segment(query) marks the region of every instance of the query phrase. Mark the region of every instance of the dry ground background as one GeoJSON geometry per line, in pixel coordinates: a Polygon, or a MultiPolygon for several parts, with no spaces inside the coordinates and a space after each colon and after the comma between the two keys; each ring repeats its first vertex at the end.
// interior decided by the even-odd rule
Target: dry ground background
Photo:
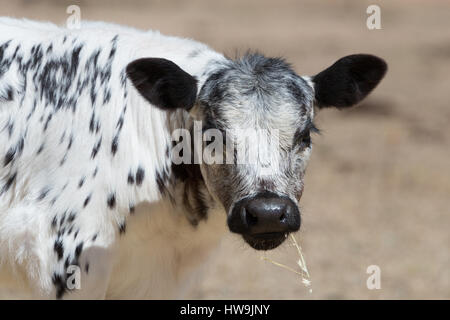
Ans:
{"type": "MultiPolygon", "coordinates": [[[[160,29],[163,33],[194,38],[230,55],[254,47],[269,55],[282,55],[292,62],[299,74],[314,74],[344,55],[363,52],[376,54],[386,59],[390,67],[388,75],[372,96],[357,109],[341,112],[330,110],[319,113],[317,121],[324,134],[313,138],[315,148],[307,174],[306,187],[303,199],[303,224],[300,239],[312,278],[313,294],[304,288],[296,276],[260,260],[259,255],[233,239],[224,239],[220,249],[208,265],[205,277],[191,294],[191,298],[263,298],[284,299],[335,298],[339,299],[450,298],[450,238],[449,234],[450,220],[450,105],[450,1],[350,0],[271,1],[267,0],[195,1],[5,1],[0,2],[0,14],[64,23],[67,17],[66,9],[69,4],[79,4],[83,19],[111,21],[147,29],[160,29]],[[382,11],[382,30],[369,31],[366,27],[366,9],[369,4],[378,4],[382,11]],[[366,289],[366,268],[373,263],[381,268],[381,290],[366,289]]],[[[281,261],[295,262],[294,250],[286,246],[269,255],[281,261]]]]}

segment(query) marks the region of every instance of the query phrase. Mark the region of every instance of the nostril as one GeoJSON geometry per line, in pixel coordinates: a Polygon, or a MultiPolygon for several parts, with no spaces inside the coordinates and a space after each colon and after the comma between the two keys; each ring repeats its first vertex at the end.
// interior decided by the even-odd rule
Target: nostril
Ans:
{"type": "Polygon", "coordinates": [[[227,219],[227,223],[231,232],[250,235],[274,233],[284,233],[298,230],[300,226],[300,215],[297,206],[288,198],[270,194],[261,194],[243,199],[236,203],[227,219]]]}
{"type": "Polygon", "coordinates": [[[258,219],[257,216],[252,214],[251,211],[245,210],[244,208],[244,213],[247,225],[250,226],[254,226],[258,223],[258,219]]]}

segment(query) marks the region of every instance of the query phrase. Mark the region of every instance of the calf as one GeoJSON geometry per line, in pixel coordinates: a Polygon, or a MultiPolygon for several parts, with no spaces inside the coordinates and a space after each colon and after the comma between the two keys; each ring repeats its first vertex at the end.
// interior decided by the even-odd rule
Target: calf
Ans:
{"type": "Polygon", "coordinates": [[[198,42],[102,23],[83,23],[80,30],[69,30],[52,24],[2,18],[0,24],[0,290],[9,297],[42,298],[175,298],[183,296],[195,272],[227,229],[239,235],[252,247],[259,250],[273,249],[283,242],[288,233],[297,231],[300,226],[299,201],[302,195],[304,173],[311,151],[311,134],[314,130],[314,105],[319,109],[331,106],[345,108],[357,103],[373,90],[386,73],[386,64],[379,58],[369,55],[349,55],[313,77],[299,77],[283,59],[266,57],[260,54],[247,54],[234,61],[198,42]],[[249,141],[257,150],[270,144],[272,133],[276,132],[276,148],[269,148],[270,161],[236,161],[237,153],[249,154],[245,138],[240,129],[263,130],[262,139],[249,141]],[[197,149],[211,152],[204,159],[197,149]],[[213,161],[225,153],[224,161],[213,161]],[[200,136],[200,142],[191,140],[192,136],[200,136]]]}

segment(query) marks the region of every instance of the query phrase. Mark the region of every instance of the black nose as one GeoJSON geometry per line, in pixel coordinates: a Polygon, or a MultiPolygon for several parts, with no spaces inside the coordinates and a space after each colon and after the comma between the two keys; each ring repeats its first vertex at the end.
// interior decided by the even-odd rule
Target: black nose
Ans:
{"type": "Polygon", "coordinates": [[[228,218],[228,223],[230,231],[246,235],[255,235],[275,233],[284,233],[296,231],[300,228],[300,216],[299,211],[295,203],[287,197],[281,197],[273,193],[265,192],[249,198],[246,198],[236,203],[231,214],[228,218]]]}

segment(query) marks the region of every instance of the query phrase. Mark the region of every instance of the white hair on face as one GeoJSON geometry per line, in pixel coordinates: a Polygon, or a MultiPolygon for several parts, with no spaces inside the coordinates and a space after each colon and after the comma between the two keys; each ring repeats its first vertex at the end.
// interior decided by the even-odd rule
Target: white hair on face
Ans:
{"type": "Polygon", "coordinates": [[[311,77],[309,76],[301,76],[302,79],[305,80],[305,81],[311,88],[312,89],[314,90],[314,82],[313,82],[311,77]]]}

